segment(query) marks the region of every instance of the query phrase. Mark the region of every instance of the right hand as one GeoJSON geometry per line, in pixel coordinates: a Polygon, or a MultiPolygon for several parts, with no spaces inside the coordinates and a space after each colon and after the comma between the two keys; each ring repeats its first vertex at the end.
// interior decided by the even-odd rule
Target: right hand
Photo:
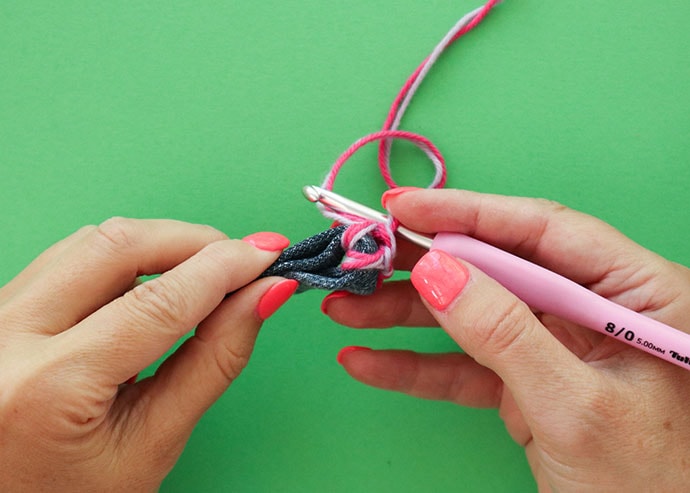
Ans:
{"type": "MultiPolygon", "coordinates": [[[[440,325],[467,353],[428,355],[396,350],[367,351],[347,348],[338,357],[348,373],[363,383],[420,397],[449,400],[462,405],[499,408],[509,433],[524,450],[541,491],[686,491],[690,480],[690,372],[608,337],[545,313],[535,313],[508,291],[468,263],[439,252],[426,252],[401,240],[396,261],[399,269],[412,270],[412,281],[389,282],[370,298],[338,294],[324,300],[324,311],[337,322],[354,327],[427,326],[440,325]]],[[[690,334],[690,270],[644,249],[599,220],[544,200],[505,197],[453,190],[397,190],[387,196],[388,210],[406,227],[427,234],[446,231],[465,233],[555,271],[622,305],[690,334]]]]}

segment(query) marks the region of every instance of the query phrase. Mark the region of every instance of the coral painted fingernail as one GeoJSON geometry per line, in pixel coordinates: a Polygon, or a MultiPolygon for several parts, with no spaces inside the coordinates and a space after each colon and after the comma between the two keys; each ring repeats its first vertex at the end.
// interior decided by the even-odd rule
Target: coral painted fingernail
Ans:
{"type": "Polygon", "coordinates": [[[322,301],[320,308],[322,313],[325,315],[328,315],[328,311],[327,306],[331,300],[346,297],[350,295],[350,293],[346,291],[335,291],[326,296],[322,301]]]}
{"type": "Polygon", "coordinates": [[[242,238],[242,240],[261,250],[270,251],[280,251],[287,247],[290,243],[289,239],[280,234],[272,232],[258,232],[242,238]]]}
{"type": "Polygon", "coordinates": [[[258,316],[261,320],[266,320],[282,306],[294,293],[299,285],[298,281],[290,279],[286,279],[271,286],[263,295],[260,299],[257,305],[256,312],[258,316]]]}
{"type": "Polygon", "coordinates": [[[411,282],[423,298],[436,310],[443,311],[449,307],[462,291],[468,282],[470,275],[468,269],[455,258],[440,250],[431,250],[420,259],[413,269],[410,278],[411,282]]]}
{"type": "Polygon", "coordinates": [[[338,354],[336,359],[338,363],[342,365],[344,356],[350,353],[358,351],[371,351],[371,348],[366,347],[362,346],[348,346],[341,349],[338,354]]]}
{"type": "Polygon", "coordinates": [[[387,203],[391,198],[410,191],[421,190],[417,187],[397,187],[387,191],[382,195],[381,199],[381,203],[383,208],[387,208],[387,203]]]}

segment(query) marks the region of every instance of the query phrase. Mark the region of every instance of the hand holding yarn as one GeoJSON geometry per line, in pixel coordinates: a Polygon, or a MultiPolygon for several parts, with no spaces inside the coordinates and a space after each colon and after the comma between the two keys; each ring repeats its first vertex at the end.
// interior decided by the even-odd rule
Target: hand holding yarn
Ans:
{"type": "Polygon", "coordinates": [[[86,227],[47,250],[0,291],[0,483],[3,491],[155,491],[177,460],[197,420],[240,373],[249,359],[260,324],[295,290],[297,282],[273,277],[253,282],[289,242],[278,234],[264,233],[249,236],[243,241],[232,240],[210,227],[172,221],[112,219],[97,227],[86,227]],[[195,333],[150,377],[129,385],[124,383],[158,358],[198,323],[195,333]],[[139,285],[138,276],[158,273],[163,275],[139,285]]]}

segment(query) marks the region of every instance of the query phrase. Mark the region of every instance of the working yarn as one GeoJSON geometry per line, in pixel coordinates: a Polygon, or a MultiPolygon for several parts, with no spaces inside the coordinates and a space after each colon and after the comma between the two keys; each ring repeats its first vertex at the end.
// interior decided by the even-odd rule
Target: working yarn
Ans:
{"type": "MultiPolygon", "coordinates": [[[[385,223],[373,221],[351,214],[329,209],[317,203],[323,215],[342,225],[311,237],[287,249],[263,275],[278,275],[298,280],[300,284],[299,292],[310,288],[346,290],[356,294],[372,294],[384,279],[390,277],[393,272],[392,264],[396,249],[395,231],[398,223],[392,217],[385,223]]],[[[379,141],[378,163],[383,179],[391,189],[398,186],[392,177],[390,166],[390,151],[393,139],[402,139],[413,143],[423,151],[434,166],[435,175],[428,188],[442,188],[446,180],[446,166],[440,151],[426,138],[412,132],[398,130],[403,116],[420,85],[436,61],[451,44],[478,25],[501,0],[489,0],[486,4],[468,13],[458,21],[410,76],[394,100],[381,130],[358,139],[335,161],[320,187],[332,191],[337,176],[343,166],[354,153],[367,144],[375,141],[379,141]]]]}

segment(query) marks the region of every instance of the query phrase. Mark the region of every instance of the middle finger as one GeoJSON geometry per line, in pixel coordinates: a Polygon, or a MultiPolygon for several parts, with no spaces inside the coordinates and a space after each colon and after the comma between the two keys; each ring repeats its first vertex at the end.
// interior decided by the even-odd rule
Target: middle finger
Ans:
{"type": "Polygon", "coordinates": [[[368,296],[359,296],[339,291],[327,296],[322,303],[322,311],[336,322],[349,327],[358,328],[387,328],[395,326],[424,327],[437,327],[438,323],[422,303],[418,294],[409,281],[388,281],[373,294],[368,296]]]}

